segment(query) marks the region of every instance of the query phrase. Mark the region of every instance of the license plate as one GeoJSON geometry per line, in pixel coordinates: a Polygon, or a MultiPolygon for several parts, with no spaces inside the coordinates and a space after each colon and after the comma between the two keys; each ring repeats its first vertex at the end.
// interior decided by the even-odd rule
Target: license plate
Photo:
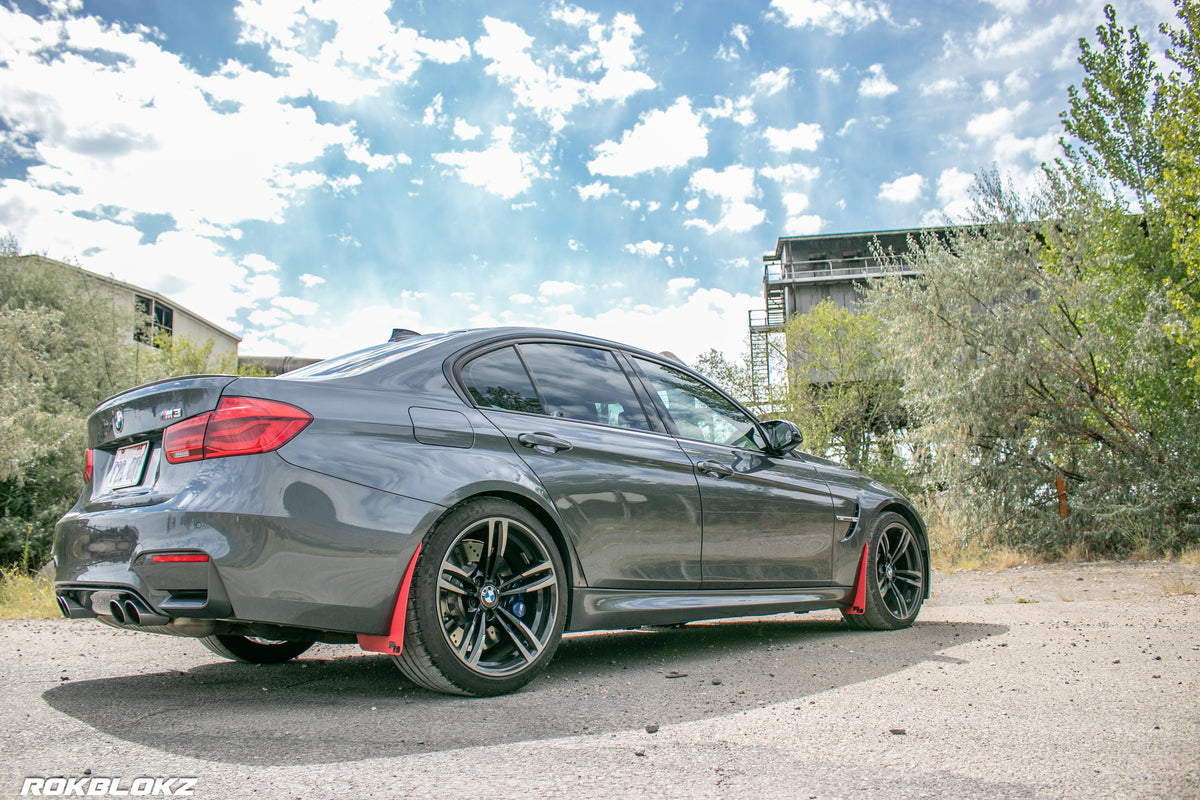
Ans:
{"type": "Polygon", "coordinates": [[[123,447],[117,450],[114,460],[108,471],[106,483],[108,489],[117,489],[136,485],[140,483],[145,462],[149,447],[149,442],[143,442],[139,444],[123,447]]]}

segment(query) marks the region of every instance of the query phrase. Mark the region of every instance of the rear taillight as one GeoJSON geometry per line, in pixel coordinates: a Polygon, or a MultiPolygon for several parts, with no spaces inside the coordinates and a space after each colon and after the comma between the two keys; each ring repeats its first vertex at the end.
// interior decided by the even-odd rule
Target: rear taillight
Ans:
{"type": "Polygon", "coordinates": [[[83,476],[85,483],[92,480],[94,472],[94,451],[90,448],[85,450],[83,476]]]}
{"type": "Polygon", "coordinates": [[[304,429],[312,420],[312,416],[303,410],[288,404],[264,399],[240,397],[224,397],[214,411],[185,420],[165,430],[162,447],[169,463],[181,463],[205,459],[270,452],[284,445],[304,429]]]}

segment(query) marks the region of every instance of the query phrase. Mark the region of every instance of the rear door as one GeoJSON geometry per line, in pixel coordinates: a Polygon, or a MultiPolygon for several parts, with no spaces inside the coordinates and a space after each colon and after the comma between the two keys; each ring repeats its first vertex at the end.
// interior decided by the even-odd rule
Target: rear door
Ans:
{"type": "Polygon", "coordinates": [[[754,588],[825,585],[831,581],[835,515],[827,485],[811,466],[792,456],[773,457],[761,451],[762,437],[753,418],[713,387],[686,372],[637,357],[636,362],[693,465],[700,489],[703,512],[702,577],[704,588],[754,588]]]}
{"type": "Polygon", "coordinates": [[[614,352],[605,348],[557,341],[530,341],[502,347],[471,358],[458,369],[461,382],[481,412],[506,435],[513,447],[535,473],[556,506],[579,557],[588,586],[600,588],[698,588],[701,578],[701,523],[699,494],[690,459],[639,401],[614,352]]]}

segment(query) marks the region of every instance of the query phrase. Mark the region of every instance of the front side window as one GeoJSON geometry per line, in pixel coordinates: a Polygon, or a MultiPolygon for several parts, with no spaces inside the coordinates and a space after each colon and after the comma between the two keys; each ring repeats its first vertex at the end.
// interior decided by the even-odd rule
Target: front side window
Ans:
{"type": "Polygon", "coordinates": [[[762,450],[758,430],[753,419],[709,385],[684,372],[645,359],[634,359],[657,395],[680,436],[685,438],[755,450],[762,450]]]}
{"type": "Polygon", "coordinates": [[[545,413],[552,416],[620,427],[648,430],[649,426],[643,411],[624,372],[611,351],[586,346],[552,343],[518,344],[522,357],[529,368],[545,406],[545,413]]]}
{"type": "Polygon", "coordinates": [[[523,364],[512,346],[487,353],[468,362],[460,373],[465,387],[478,407],[533,413],[543,413],[543,408],[523,364]]]}

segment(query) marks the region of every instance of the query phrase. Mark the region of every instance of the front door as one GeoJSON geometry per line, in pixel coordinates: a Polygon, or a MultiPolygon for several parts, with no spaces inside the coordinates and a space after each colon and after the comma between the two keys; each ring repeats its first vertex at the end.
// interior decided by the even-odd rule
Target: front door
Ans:
{"type": "Polygon", "coordinates": [[[693,466],[699,484],[703,511],[702,584],[705,588],[761,588],[828,584],[832,580],[835,515],[827,486],[813,468],[793,456],[773,457],[762,452],[762,436],[753,418],[715,388],[686,373],[657,362],[634,359],[660,402],[693,466]]]}

